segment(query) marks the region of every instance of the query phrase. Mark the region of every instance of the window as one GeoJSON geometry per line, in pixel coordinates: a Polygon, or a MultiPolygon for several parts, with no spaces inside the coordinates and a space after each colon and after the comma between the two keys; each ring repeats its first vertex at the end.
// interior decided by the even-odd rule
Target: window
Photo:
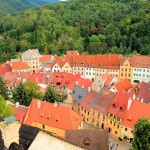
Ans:
{"type": "Polygon", "coordinates": [[[115,134],[117,134],[117,131],[115,131],[115,134]]]}
{"type": "Polygon", "coordinates": [[[132,131],[131,129],[131,133],[134,133],[133,129],[132,131]]]}
{"type": "Polygon", "coordinates": [[[117,125],[117,128],[119,128],[119,125],[117,125]]]}
{"type": "Polygon", "coordinates": [[[110,119],[110,124],[112,124],[112,121],[110,119]]]}
{"type": "Polygon", "coordinates": [[[116,125],[115,121],[114,123],[114,127],[116,125]]]}
{"type": "Polygon", "coordinates": [[[45,125],[42,125],[42,129],[45,129],[45,125]]]}
{"type": "Polygon", "coordinates": [[[127,128],[125,128],[125,131],[127,131],[127,128]]]}

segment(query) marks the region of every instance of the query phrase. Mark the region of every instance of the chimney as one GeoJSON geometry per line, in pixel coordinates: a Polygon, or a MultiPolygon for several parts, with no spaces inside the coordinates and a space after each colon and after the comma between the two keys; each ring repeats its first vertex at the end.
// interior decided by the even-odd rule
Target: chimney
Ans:
{"type": "Polygon", "coordinates": [[[83,90],[84,89],[84,85],[82,85],[83,90]]]}
{"type": "Polygon", "coordinates": [[[78,85],[78,81],[76,79],[76,85],[78,85]]]}
{"type": "Polygon", "coordinates": [[[136,99],[136,95],[134,93],[132,98],[133,98],[134,101],[136,99]]]}
{"type": "Polygon", "coordinates": [[[131,98],[129,98],[128,101],[127,110],[129,110],[132,102],[131,98]]]}
{"type": "Polygon", "coordinates": [[[20,107],[19,106],[19,102],[16,102],[15,107],[16,108],[20,107]]]}
{"type": "Polygon", "coordinates": [[[54,105],[55,109],[58,105],[58,104],[55,100],[54,105]]]}
{"type": "Polygon", "coordinates": [[[142,102],[145,100],[142,98],[141,101],[142,102]]]}
{"type": "Polygon", "coordinates": [[[39,100],[37,100],[37,108],[40,109],[41,105],[41,101],[39,100]]]}
{"type": "Polygon", "coordinates": [[[88,92],[90,92],[91,88],[92,87],[88,87],[88,92]]]}

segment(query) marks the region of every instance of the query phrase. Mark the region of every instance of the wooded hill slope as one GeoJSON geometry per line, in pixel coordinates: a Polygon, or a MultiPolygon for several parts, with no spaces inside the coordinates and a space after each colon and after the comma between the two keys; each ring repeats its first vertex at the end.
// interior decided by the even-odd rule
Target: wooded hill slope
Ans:
{"type": "Polygon", "coordinates": [[[135,0],[133,1],[127,0],[70,0],[64,3],[58,3],[51,5],[47,5],[43,7],[27,10],[19,14],[12,15],[8,15],[0,19],[0,35],[2,36],[0,39],[0,54],[3,60],[8,58],[16,52],[22,52],[30,48],[38,48],[42,53],[62,54],[66,52],[69,48],[71,50],[76,49],[82,52],[87,52],[91,54],[102,53],[118,53],[128,55],[136,52],[143,55],[146,55],[150,54],[150,20],[150,4],[148,0],[135,0]]]}
{"type": "Polygon", "coordinates": [[[12,13],[24,10],[30,8],[37,7],[37,6],[46,4],[51,3],[58,1],[59,0],[0,0],[0,17],[5,15],[9,13],[12,13]]]}

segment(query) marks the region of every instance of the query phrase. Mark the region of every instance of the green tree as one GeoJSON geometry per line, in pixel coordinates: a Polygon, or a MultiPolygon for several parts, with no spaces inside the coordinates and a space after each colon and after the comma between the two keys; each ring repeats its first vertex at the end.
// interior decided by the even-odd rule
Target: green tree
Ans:
{"type": "Polygon", "coordinates": [[[42,99],[43,95],[42,94],[39,90],[40,90],[40,88],[35,82],[31,81],[27,81],[23,83],[24,86],[26,90],[28,96],[29,96],[31,102],[32,98],[42,99]]]}
{"type": "Polygon", "coordinates": [[[6,92],[7,91],[6,84],[0,75],[0,94],[3,98],[4,96],[4,99],[7,99],[7,95],[8,96],[6,92]]]}
{"type": "Polygon", "coordinates": [[[133,150],[150,150],[150,120],[146,118],[141,118],[143,119],[139,119],[139,121],[135,124],[134,129],[134,135],[132,143],[133,150]]]}
{"type": "Polygon", "coordinates": [[[30,101],[30,97],[29,97],[26,89],[24,85],[22,85],[24,84],[20,82],[17,86],[15,90],[14,89],[13,97],[15,100],[15,101],[20,103],[20,104],[28,106],[29,105],[31,100],[30,101]]]}
{"type": "Polygon", "coordinates": [[[5,101],[4,99],[0,94],[0,117],[4,118],[7,117],[14,115],[14,110],[11,106],[7,105],[6,99],[5,101]]]}
{"type": "Polygon", "coordinates": [[[49,102],[53,102],[52,103],[56,101],[57,101],[57,96],[56,92],[52,86],[50,84],[48,87],[47,85],[46,91],[43,97],[43,100],[45,100],[49,102]]]}

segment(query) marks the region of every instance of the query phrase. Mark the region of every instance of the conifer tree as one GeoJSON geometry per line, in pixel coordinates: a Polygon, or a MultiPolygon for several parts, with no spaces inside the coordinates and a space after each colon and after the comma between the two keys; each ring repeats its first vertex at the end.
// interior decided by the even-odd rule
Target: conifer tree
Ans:
{"type": "Polygon", "coordinates": [[[13,94],[15,101],[20,103],[20,104],[28,106],[30,103],[30,97],[29,97],[27,92],[23,84],[23,83],[20,82],[17,86],[15,90],[14,89],[14,94],[13,94]]]}
{"type": "Polygon", "coordinates": [[[45,100],[49,102],[53,102],[52,103],[56,101],[57,101],[57,96],[56,92],[52,86],[50,84],[48,87],[47,85],[46,91],[43,97],[43,100],[45,100]]]}
{"type": "Polygon", "coordinates": [[[4,99],[7,99],[7,93],[6,90],[7,92],[6,84],[3,80],[1,76],[0,77],[0,94],[3,98],[4,96],[4,99]]]}

